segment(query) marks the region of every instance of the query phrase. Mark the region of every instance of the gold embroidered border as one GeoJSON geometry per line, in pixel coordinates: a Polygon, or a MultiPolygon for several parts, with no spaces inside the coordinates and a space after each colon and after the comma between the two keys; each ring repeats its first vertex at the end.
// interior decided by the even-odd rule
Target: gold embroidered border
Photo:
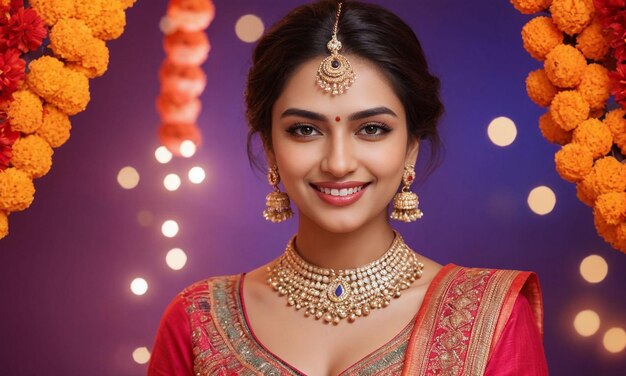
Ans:
{"type": "Polygon", "coordinates": [[[490,355],[491,344],[502,306],[513,281],[519,272],[507,270],[497,270],[489,279],[482,298],[469,341],[469,346],[466,357],[466,363],[463,375],[479,376],[483,375],[490,355]]]}

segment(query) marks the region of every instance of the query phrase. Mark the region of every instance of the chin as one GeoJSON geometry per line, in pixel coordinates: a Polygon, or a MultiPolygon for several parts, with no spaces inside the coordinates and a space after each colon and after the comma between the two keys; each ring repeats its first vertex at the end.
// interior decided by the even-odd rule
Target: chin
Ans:
{"type": "MultiPolygon", "coordinates": [[[[306,221],[307,221],[324,230],[330,233],[341,234],[346,234],[354,232],[364,227],[374,220],[374,217],[368,219],[363,213],[347,212],[343,213],[317,213],[313,216],[309,216],[305,215],[306,221]]],[[[300,213],[301,217],[303,215],[301,211],[300,213]]]]}

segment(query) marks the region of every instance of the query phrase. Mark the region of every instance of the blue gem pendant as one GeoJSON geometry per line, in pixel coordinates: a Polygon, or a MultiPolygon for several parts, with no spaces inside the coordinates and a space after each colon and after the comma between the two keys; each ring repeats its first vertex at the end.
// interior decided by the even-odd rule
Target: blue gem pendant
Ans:
{"type": "Polygon", "coordinates": [[[350,297],[351,293],[351,289],[349,283],[343,277],[339,277],[330,282],[327,289],[327,296],[330,301],[334,303],[340,303],[344,301],[350,297]]]}

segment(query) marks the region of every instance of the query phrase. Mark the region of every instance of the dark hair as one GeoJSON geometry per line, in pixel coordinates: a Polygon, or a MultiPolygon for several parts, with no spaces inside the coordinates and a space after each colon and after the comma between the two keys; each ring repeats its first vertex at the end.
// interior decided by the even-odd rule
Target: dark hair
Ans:
{"type": "MultiPolygon", "coordinates": [[[[380,6],[353,1],[344,2],[338,28],[338,38],[343,46],[341,53],[347,55],[356,55],[372,62],[380,68],[390,82],[393,89],[405,108],[409,135],[420,140],[428,140],[430,144],[431,158],[428,171],[432,169],[438,156],[440,141],[437,131],[437,123],[443,112],[443,106],[439,98],[440,80],[430,73],[421,45],[411,28],[394,14],[380,6]]],[[[271,130],[271,119],[272,107],[280,95],[287,81],[298,66],[313,58],[328,55],[326,44],[330,40],[337,12],[337,0],[325,0],[297,7],[274,25],[260,40],[254,51],[245,94],[249,127],[248,138],[248,155],[252,164],[260,167],[253,151],[252,142],[254,134],[259,134],[265,148],[272,151],[271,130]]]]}

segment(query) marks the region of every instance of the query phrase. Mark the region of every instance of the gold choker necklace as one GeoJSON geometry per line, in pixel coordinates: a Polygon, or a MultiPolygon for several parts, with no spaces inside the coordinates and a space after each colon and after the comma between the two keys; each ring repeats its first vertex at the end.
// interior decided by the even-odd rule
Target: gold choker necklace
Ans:
{"type": "Polygon", "coordinates": [[[379,259],[359,268],[342,270],[327,269],[314,266],[303,259],[295,250],[295,235],[289,242],[284,253],[268,268],[268,282],[280,296],[287,296],[287,303],[297,310],[304,309],[304,316],[313,316],[317,319],[323,318],[326,323],[338,324],[341,320],[347,318],[351,322],[362,316],[367,316],[371,309],[383,308],[389,305],[392,298],[399,298],[401,292],[422,276],[424,265],[417,260],[417,256],[404,242],[399,233],[395,232],[395,237],[388,251],[379,259]]]}

